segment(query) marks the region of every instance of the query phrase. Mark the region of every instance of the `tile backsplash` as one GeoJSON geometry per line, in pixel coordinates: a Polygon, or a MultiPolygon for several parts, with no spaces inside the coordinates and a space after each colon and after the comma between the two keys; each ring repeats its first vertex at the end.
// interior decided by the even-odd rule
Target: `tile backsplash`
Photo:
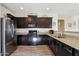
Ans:
{"type": "Polygon", "coordinates": [[[41,29],[37,28],[30,28],[26,29],[22,28],[24,29],[20,28],[21,29],[17,28],[16,30],[16,34],[19,35],[24,35],[28,34],[28,31],[31,30],[37,30],[38,33],[41,34],[39,33],[44,34],[50,32],[48,31],[52,29],[50,28],[39,28],[41,29]]]}

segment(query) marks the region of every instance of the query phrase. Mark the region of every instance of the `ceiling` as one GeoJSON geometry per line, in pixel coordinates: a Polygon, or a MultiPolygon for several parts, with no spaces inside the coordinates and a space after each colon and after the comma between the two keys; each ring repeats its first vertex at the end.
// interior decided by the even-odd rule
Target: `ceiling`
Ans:
{"type": "Polygon", "coordinates": [[[20,15],[21,14],[23,16],[29,14],[43,14],[41,15],[52,14],[57,13],[57,14],[62,16],[63,15],[68,15],[79,14],[79,3],[5,3],[1,4],[3,5],[14,12],[16,15],[20,15]]]}

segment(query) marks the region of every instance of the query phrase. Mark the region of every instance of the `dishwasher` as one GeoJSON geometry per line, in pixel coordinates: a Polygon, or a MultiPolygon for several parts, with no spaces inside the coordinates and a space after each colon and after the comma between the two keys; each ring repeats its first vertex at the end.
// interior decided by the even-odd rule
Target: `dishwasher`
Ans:
{"type": "Polygon", "coordinates": [[[38,38],[37,34],[37,30],[29,30],[28,39],[29,46],[30,45],[36,45],[37,43],[38,38]]]}
{"type": "Polygon", "coordinates": [[[69,46],[65,44],[58,41],[56,43],[56,55],[59,56],[72,56],[73,54],[73,49],[69,46]]]}
{"type": "Polygon", "coordinates": [[[73,48],[65,44],[63,44],[63,48],[62,52],[63,50],[63,55],[68,56],[73,56],[74,55],[73,52],[73,48]]]}

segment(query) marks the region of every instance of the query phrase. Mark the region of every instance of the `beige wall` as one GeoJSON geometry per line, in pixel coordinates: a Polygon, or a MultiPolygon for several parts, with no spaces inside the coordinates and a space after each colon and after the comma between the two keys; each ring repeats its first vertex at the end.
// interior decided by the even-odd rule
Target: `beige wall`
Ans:
{"type": "Polygon", "coordinates": [[[54,31],[58,31],[58,14],[54,14],[53,17],[52,24],[52,28],[54,31]]]}
{"type": "Polygon", "coordinates": [[[67,31],[78,32],[78,19],[74,16],[70,16],[72,17],[68,17],[65,21],[65,31],[67,31]],[[70,27],[70,25],[71,25],[71,26],[70,27]]]}
{"type": "Polygon", "coordinates": [[[65,23],[64,26],[65,24],[65,30],[64,34],[74,36],[79,36],[79,15],[73,15],[71,16],[67,16],[59,17],[59,19],[64,19],[65,23]],[[68,23],[72,23],[73,24],[75,21],[76,25],[72,25],[73,26],[69,28],[68,25],[68,23]]]}
{"type": "Polygon", "coordinates": [[[79,15],[70,15],[72,16],[67,16],[59,17],[60,19],[64,19],[65,23],[64,26],[65,24],[65,31],[75,32],[79,32],[79,25],[78,27],[79,23],[78,21],[79,21],[78,17],[79,19],[79,15]],[[69,27],[69,23],[71,23],[71,27],[69,27]]]}
{"type": "Polygon", "coordinates": [[[64,24],[64,31],[77,32],[79,32],[79,25],[78,27],[79,24],[78,19],[79,15],[67,15],[63,16],[58,16],[58,19],[63,19],[65,23],[64,24]],[[72,25],[72,27],[68,27],[68,23],[71,23],[72,25]],[[76,25],[73,25],[75,21],[76,25]]]}

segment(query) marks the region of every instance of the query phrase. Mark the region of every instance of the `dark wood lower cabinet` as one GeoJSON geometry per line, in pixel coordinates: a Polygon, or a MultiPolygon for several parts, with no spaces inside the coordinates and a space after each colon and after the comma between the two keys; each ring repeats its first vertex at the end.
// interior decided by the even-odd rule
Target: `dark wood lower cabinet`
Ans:
{"type": "Polygon", "coordinates": [[[39,35],[40,39],[41,37],[41,42],[39,42],[43,45],[48,45],[49,44],[48,40],[49,42],[48,38],[49,39],[47,35],[39,35]]]}
{"type": "Polygon", "coordinates": [[[52,53],[56,54],[56,41],[51,37],[49,37],[49,48],[54,52],[52,53]]]}
{"type": "Polygon", "coordinates": [[[51,37],[48,38],[50,38],[49,42],[49,46],[50,48],[56,56],[73,56],[73,48],[63,43],[58,41],[55,39],[51,37]]]}
{"type": "Polygon", "coordinates": [[[47,45],[48,43],[48,39],[46,35],[39,35],[36,37],[31,36],[27,35],[19,35],[17,36],[18,38],[17,44],[20,45],[47,45]],[[36,41],[33,40],[36,39],[36,41]]]}
{"type": "Polygon", "coordinates": [[[29,44],[28,35],[18,35],[17,38],[17,44],[20,45],[25,45],[29,44]]]}

